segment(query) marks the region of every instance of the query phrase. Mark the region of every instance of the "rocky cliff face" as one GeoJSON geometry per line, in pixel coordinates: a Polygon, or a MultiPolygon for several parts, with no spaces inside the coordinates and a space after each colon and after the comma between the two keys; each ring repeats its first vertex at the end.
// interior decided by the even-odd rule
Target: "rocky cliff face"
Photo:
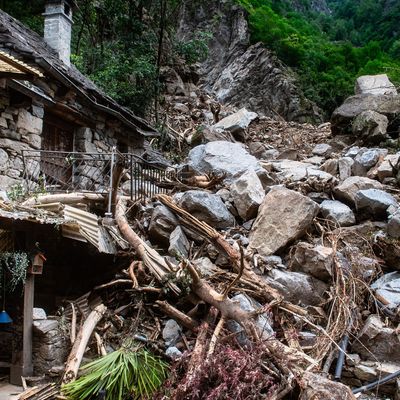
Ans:
{"type": "Polygon", "coordinates": [[[178,38],[183,39],[188,39],[197,31],[207,31],[212,33],[213,37],[210,41],[208,58],[200,67],[201,84],[202,88],[216,96],[220,102],[238,107],[246,107],[261,114],[271,117],[281,117],[289,121],[314,122],[321,120],[320,111],[313,103],[306,99],[296,84],[296,79],[293,73],[287,68],[267,49],[261,44],[251,44],[246,12],[232,1],[228,0],[211,0],[206,2],[192,1],[187,0],[182,8],[178,32],[178,38]]]}

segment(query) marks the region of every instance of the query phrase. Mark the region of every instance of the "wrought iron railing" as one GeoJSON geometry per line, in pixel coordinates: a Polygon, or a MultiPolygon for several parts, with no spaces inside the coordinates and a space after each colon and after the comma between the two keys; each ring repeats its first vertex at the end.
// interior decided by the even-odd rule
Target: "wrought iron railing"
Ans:
{"type": "Polygon", "coordinates": [[[164,193],[168,192],[163,186],[175,173],[158,167],[133,154],[123,154],[116,151],[109,153],[90,153],[30,150],[24,150],[23,155],[24,170],[23,176],[27,193],[59,193],[86,192],[111,195],[112,187],[117,174],[121,174],[121,168],[124,171],[119,188],[124,194],[130,196],[135,201],[151,197],[159,193],[164,193]]]}

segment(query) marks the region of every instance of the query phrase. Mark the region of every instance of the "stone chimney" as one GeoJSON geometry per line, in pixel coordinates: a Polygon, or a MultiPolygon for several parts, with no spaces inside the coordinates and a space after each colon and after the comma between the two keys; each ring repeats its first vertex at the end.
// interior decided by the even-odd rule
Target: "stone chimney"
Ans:
{"type": "Polygon", "coordinates": [[[73,4],[71,0],[46,0],[44,18],[45,16],[44,35],[45,41],[58,52],[60,58],[66,65],[70,65],[71,46],[72,20],[72,6],[73,4]]]}

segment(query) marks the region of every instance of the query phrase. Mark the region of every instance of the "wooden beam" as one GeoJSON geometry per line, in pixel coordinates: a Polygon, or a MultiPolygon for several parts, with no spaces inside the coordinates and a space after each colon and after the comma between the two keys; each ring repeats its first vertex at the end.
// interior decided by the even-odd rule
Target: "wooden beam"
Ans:
{"type": "Polygon", "coordinates": [[[33,374],[32,351],[32,342],[33,320],[34,294],[34,275],[28,274],[25,284],[24,291],[24,299],[23,322],[23,345],[22,368],[22,376],[30,376],[33,374]]]}

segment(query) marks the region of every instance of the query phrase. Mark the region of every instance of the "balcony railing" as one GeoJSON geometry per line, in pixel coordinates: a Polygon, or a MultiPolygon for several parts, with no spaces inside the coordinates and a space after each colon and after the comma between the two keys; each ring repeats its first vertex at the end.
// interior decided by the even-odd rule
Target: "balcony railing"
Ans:
{"type": "Polygon", "coordinates": [[[175,173],[153,165],[132,154],[123,154],[116,151],[109,153],[90,153],[30,150],[25,150],[23,154],[24,171],[23,175],[27,193],[58,193],[87,192],[107,195],[111,194],[113,181],[123,168],[123,173],[119,189],[126,195],[130,196],[132,200],[136,201],[151,197],[160,193],[166,193],[167,189],[162,187],[175,173]]]}

